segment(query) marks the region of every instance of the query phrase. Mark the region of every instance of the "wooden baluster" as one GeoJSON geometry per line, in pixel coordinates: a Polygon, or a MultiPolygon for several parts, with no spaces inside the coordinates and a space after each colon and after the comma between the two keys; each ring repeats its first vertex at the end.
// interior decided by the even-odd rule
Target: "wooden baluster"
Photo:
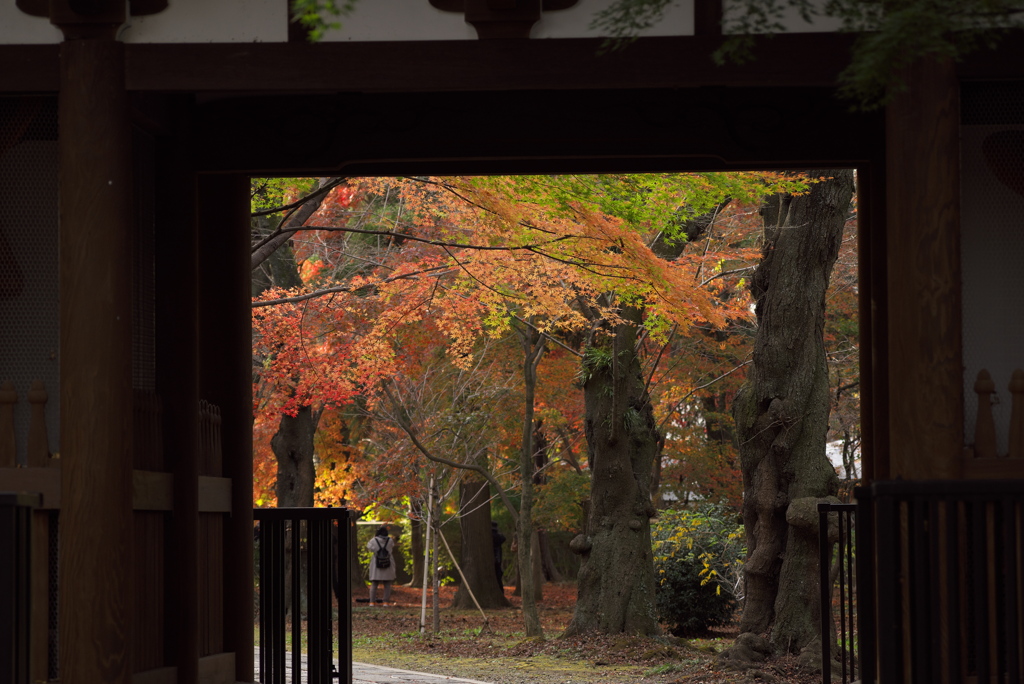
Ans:
{"type": "Polygon", "coordinates": [[[1009,440],[1009,458],[1024,458],[1024,370],[1015,369],[1009,387],[1012,397],[1012,405],[1009,440]]]}
{"type": "Polygon", "coordinates": [[[44,467],[48,465],[50,457],[45,417],[45,406],[48,399],[48,393],[42,381],[36,380],[32,384],[27,396],[30,404],[30,418],[28,439],[27,466],[32,467],[44,467]]]}
{"type": "Polygon", "coordinates": [[[0,388],[0,467],[16,467],[16,449],[13,414],[14,405],[17,401],[17,393],[11,381],[5,381],[0,388]]]}
{"type": "Polygon", "coordinates": [[[988,371],[983,369],[978,374],[974,389],[978,396],[978,409],[975,433],[975,442],[974,449],[975,457],[984,458],[996,458],[996,437],[992,406],[991,395],[995,393],[995,385],[988,371]]]}
{"type": "Polygon", "coordinates": [[[208,413],[208,401],[201,399],[199,402],[199,449],[198,453],[199,457],[200,471],[200,475],[209,475],[208,462],[209,464],[208,445],[207,433],[209,416],[208,413]]]}
{"type": "Polygon", "coordinates": [[[211,447],[213,451],[213,460],[214,474],[218,476],[222,475],[223,471],[223,464],[221,434],[221,415],[219,406],[211,405],[212,413],[212,424],[211,447]]]}

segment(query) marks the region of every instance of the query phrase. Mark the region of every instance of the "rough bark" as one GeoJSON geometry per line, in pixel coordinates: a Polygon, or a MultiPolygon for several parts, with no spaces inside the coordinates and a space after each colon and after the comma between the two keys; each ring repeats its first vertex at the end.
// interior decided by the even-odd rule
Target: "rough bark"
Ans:
{"type": "Polygon", "coordinates": [[[617,326],[614,337],[606,336],[591,343],[584,360],[585,429],[593,478],[586,532],[572,541],[571,548],[583,557],[578,577],[578,598],[573,618],[566,630],[567,635],[589,632],[652,634],[660,633],[654,601],[655,584],[649,519],[656,513],[650,499],[650,482],[659,439],[636,348],[637,332],[643,312],[627,307],[621,313],[626,322],[617,326]]]}
{"type": "Polygon", "coordinates": [[[540,566],[543,572],[543,578],[550,582],[559,583],[564,580],[556,565],[550,548],[551,542],[545,530],[538,530],[537,534],[538,544],[538,551],[541,559],[540,566]]]}
{"type": "MultiPolygon", "coordinates": [[[[508,607],[509,603],[497,582],[495,575],[488,483],[481,478],[470,477],[467,473],[460,485],[460,524],[462,539],[460,565],[463,574],[481,608],[488,609],[508,607]]],[[[452,608],[474,610],[476,607],[464,584],[460,584],[453,599],[452,608]]]]}
{"type": "MultiPolygon", "coordinates": [[[[313,435],[315,428],[312,409],[307,406],[301,408],[295,417],[283,413],[278,431],[270,442],[278,464],[278,473],[275,485],[278,507],[313,507],[315,472],[313,458],[313,435]]],[[[287,586],[291,585],[293,532],[289,531],[286,537],[286,558],[285,581],[287,586]]],[[[302,548],[300,564],[305,568],[307,549],[302,548]]],[[[289,593],[286,597],[286,611],[291,609],[291,597],[289,593]]],[[[303,595],[303,612],[305,604],[303,595]]]]}
{"type": "Polygon", "coordinates": [[[300,408],[294,417],[286,414],[282,414],[279,428],[271,440],[271,445],[278,462],[278,473],[275,488],[279,507],[312,507],[313,501],[315,474],[313,459],[313,437],[315,430],[315,422],[312,407],[305,406],[300,408]]]}
{"type": "Polygon", "coordinates": [[[838,480],[824,453],[829,410],[829,388],[823,340],[825,296],[853,192],[852,172],[847,170],[808,171],[834,179],[816,184],[803,196],[771,198],[762,209],[765,237],[762,260],[752,280],[758,323],[751,371],[734,404],[744,490],[744,522],[747,538],[746,595],[740,631],[767,635],[775,650],[795,653],[818,637],[817,540],[815,526],[802,524],[801,508],[835,493],[838,480]]]}

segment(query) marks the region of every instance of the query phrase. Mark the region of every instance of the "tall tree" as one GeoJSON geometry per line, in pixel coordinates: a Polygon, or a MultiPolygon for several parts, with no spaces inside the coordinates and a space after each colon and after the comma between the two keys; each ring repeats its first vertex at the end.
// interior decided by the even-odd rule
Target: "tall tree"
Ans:
{"type": "Polygon", "coordinates": [[[495,577],[490,508],[490,488],[487,480],[474,473],[464,473],[460,484],[459,499],[459,519],[462,538],[460,565],[465,582],[460,584],[453,599],[452,608],[471,610],[477,605],[486,609],[506,607],[510,605],[495,577]]]}
{"type": "Polygon", "coordinates": [[[747,538],[746,594],[740,631],[768,635],[776,650],[797,652],[818,637],[820,607],[817,583],[817,501],[836,493],[837,478],[824,453],[829,413],[829,378],[823,341],[826,290],[839,251],[854,189],[851,170],[826,170],[807,173],[825,178],[803,195],[775,195],[763,206],[764,232],[763,256],[751,282],[758,323],[752,367],[734,406],[744,485],[743,515],[747,538]]]}
{"type": "MultiPolygon", "coordinates": [[[[278,181],[256,178],[253,182],[253,202],[251,262],[253,297],[259,296],[270,288],[296,288],[304,285],[292,241],[298,229],[319,209],[327,191],[339,184],[340,179],[322,179],[308,188],[288,187],[278,181]],[[287,204],[281,204],[297,194],[299,198],[287,204]],[[309,190],[308,194],[302,195],[301,190],[309,190]]],[[[256,373],[276,386],[265,388],[263,395],[279,393],[278,401],[267,404],[278,414],[278,426],[269,443],[276,461],[276,480],[274,489],[278,506],[312,506],[314,499],[314,436],[322,407],[316,407],[298,390],[300,366],[291,365],[292,375],[278,374],[275,379],[261,373],[272,356],[293,351],[279,344],[276,349],[267,347],[255,357],[262,362],[256,373]],[[282,393],[288,396],[280,401],[282,393]]]]}
{"type": "MultiPolygon", "coordinates": [[[[586,338],[583,375],[589,465],[594,476],[587,534],[577,549],[589,555],[590,579],[607,574],[607,582],[580,581],[581,601],[573,631],[656,631],[649,532],[651,472],[660,445],[650,398],[651,376],[642,364],[648,342],[660,347],[676,329],[683,335],[721,326],[730,318],[748,315],[743,298],[723,296],[740,278],[723,267],[732,257],[707,248],[688,250],[680,248],[702,217],[730,197],[752,200],[774,190],[800,188],[802,182],[768,173],[681,175],[370,180],[366,194],[379,198],[402,198],[402,207],[384,212],[377,223],[317,225],[317,231],[343,231],[391,245],[388,250],[357,255],[371,267],[303,291],[270,293],[254,307],[301,305],[304,321],[318,321],[316,328],[347,339],[341,344],[322,337],[313,344],[300,339],[304,354],[321,364],[311,376],[357,383],[366,396],[392,388],[410,350],[401,341],[429,327],[447,338],[445,356],[454,368],[471,369],[480,339],[508,332],[513,321],[535,320],[535,330],[554,346],[569,348],[559,337],[586,338]],[[599,610],[600,602],[630,584],[637,590],[599,610]],[[635,560],[623,570],[613,570],[615,557],[635,560]],[[630,502],[619,501],[639,483],[644,484],[630,502]]],[[[532,430],[524,420],[521,483],[533,478],[532,430]]],[[[434,433],[407,422],[400,426],[426,456],[444,463],[423,439],[434,433]]],[[[475,470],[498,486],[493,475],[470,459],[445,463],[475,470]]],[[[532,549],[532,544],[520,543],[520,553],[532,549]]]]}
{"type": "Polygon", "coordinates": [[[641,309],[631,306],[621,310],[622,323],[609,327],[589,346],[583,359],[582,381],[585,400],[585,428],[592,479],[589,516],[585,533],[574,538],[571,549],[584,557],[578,577],[579,595],[572,620],[565,631],[569,635],[586,632],[655,634],[660,632],[654,602],[655,581],[649,519],[656,513],[649,494],[652,467],[659,450],[660,439],[637,352],[637,334],[641,321],[641,309]]]}

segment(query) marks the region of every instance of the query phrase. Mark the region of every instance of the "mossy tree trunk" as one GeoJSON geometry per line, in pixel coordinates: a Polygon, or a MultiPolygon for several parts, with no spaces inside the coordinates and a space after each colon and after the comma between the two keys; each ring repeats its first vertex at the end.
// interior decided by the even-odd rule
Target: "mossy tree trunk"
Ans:
{"type": "Polygon", "coordinates": [[[805,195],[771,197],[762,208],[765,237],[762,260],[751,281],[758,323],[750,375],[733,403],[744,487],[743,515],[749,555],[745,565],[746,595],[740,630],[767,636],[777,651],[796,652],[818,638],[821,605],[818,597],[816,517],[807,513],[821,499],[835,494],[838,480],[824,452],[829,412],[829,390],[823,336],[826,290],[840,246],[854,188],[851,170],[825,170],[806,173],[832,179],[814,184],[805,195]]]}
{"type": "Polygon", "coordinates": [[[649,519],[656,513],[649,494],[654,460],[659,452],[659,438],[636,347],[642,310],[626,307],[621,312],[624,321],[602,337],[596,337],[587,348],[583,363],[584,418],[592,480],[590,507],[585,533],[574,539],[570,547],[583,558],[578,577],[578,598],[573,618],[566,630],[567,635],[589,632],[651,634],[660,633],[654,600],[655,584],[649,519]]]}

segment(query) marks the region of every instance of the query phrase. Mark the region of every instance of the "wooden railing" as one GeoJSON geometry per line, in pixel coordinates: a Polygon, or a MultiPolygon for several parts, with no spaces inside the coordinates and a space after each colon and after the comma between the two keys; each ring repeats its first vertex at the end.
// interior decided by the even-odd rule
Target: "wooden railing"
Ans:
{"type": "Polygon", "coordinates": [[[968,479],[1003,478],[1024,478],[1024,370],[1018,369],[1013,372],[1008,388],[1011,398],[1011,409],[1008,440],[1008,452],[1004,454],[997,453],[997,434],[993,408],[993,396],[996,392],[996,384],[988,371],[983,369],[978,374],[973,390],[977,395],[977,412],[973,445],[965,449],[963,476],[968,479]]]}
{"type": "Polygon", "coordinates": [[[39,496],[20,493],[0,493],[0,676],[14,684],[30,684],[31,649],[30,628],[32,611],[31,572],[31,546],[33,510],[38,504],[39,496]]]}
{"type": "Polygon", "coordinates": [[[56,586],[56,549],[57,521],[56,510],[59,506],[60,492],[59,456],[50,453],[44,409],[49,398],[47,389],[41,381],[33,382],[25,397],[29,406],[29,423],[25,464],[18,464],[13,412],[19,399],[13,383],[7,381],[0,384],[0,490],[14,492],[32,492],[40,494],[38,506],[32,511],[30,575],[28,630],[30,647],[29,670],[33,682],[55,677],[57,673],[56,586]]]}
{"type": "Polygon", "coordinates": [[[352,682],[351,628],[351,584],[348,564],[339,550],[348,548],[353,530],[351,517],[345,508],[274,508],[254,509],[259,563],[259,651],[257,680],[265,684],[331,684],[336,680],[342,684],[352,682]],[[295,646],[306,641],[309,654],[295,646]],[[338,635],[338,652],[333,651],[334,634],[338,635]],[[291,649],[287,645],[288,631],[291,635],[291,649]]]}
{"type": "Polygon", "coordinates": [[[860,665],[860,650],[857,639],[859,614],[857,608],[857,583],[860,578],[855,568],[855,524],[858,504],[819,503],[819,583],[821,607],[820,621],[822,652],[822,682],[828,684],[834,681],[834,674],[831,664],[833,642],[838,648],[841,684],[859,681],[860,665]],[[837,547],[833,561],[833,541],[837,547]],[[829,514],[835,514],[834,518],[830,521],[829,514]]]}
{"type": "Polygon", "coordinates": [[[1006,478],[997,480],[879,481],[857,491],[857,545],[860,670],[862,684],[901,682],[948,684],[986,684],[1024,681],[1024,600],[1022,596],[1022,561],[1024,557],[1024,481],[1006,478]]]}
{"type": "MultiPolygon", "coordinates": [[[[31,681],[47,681],[58,678],[57,603],[57,541],[61,503],[61,472],[59,455],[50,452],[45,415],[48,393],[42,382],[34,382],[25,396],[19,397],[12,382],[0,382],[0,491],[41,493],[41,505],[32,513],[31,606],[30,624],[31,646],[30,663],[31,681]],[[25,463],[19,463],[14,417],[18,401],[28,401],[29,423],[25,463]]],[[[133,534],[136,560],[134,603],[133,666],[146,682],[175,681],[174,668],[165,666],[172,655],[164,652],[166,615],[167,517],[174,509],[174,476],[163,456],[162,405],[156,392],[138,390],[133,394],[133,534]]],[[[222,447],[220,409],[203,400],[199,403],[197,456],[199,460],[198,497],[200,518],[199,543],[200,577],[200,671],[202,681],[220,681],[217,674],[202,674],[207,671],[235,670],[222,664],[235,655],[223,653],[223,578],[224,514],[231,512],[231,480],[222,476],[222,447]]]]}

